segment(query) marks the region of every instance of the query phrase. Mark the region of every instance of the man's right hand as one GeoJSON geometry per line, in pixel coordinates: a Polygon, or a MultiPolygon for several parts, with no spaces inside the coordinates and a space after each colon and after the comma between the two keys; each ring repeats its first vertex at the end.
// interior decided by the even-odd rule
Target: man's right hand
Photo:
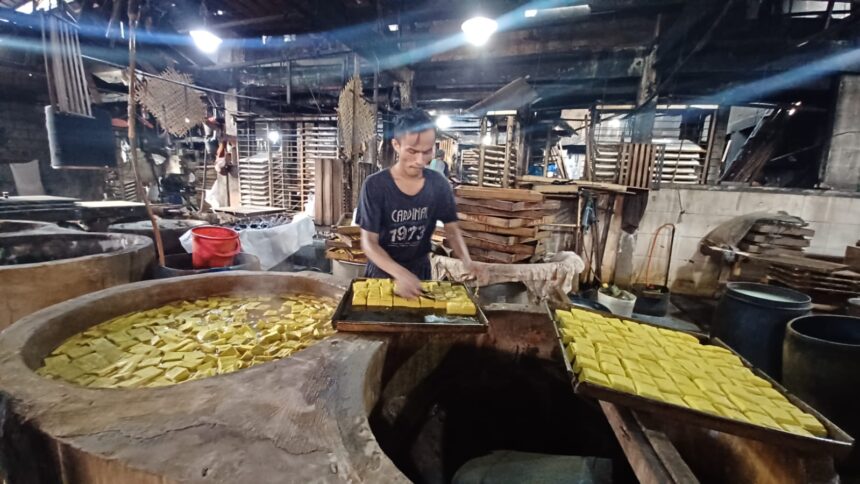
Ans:
{"type": "Polygon", "coordinates": [[[420,281],[415,275],[408,271],[404,270],[402,274],[398,274],[395,278],[395,293],[401,297],[408,299],[413,299],[418,297],[423,293],[420,281]]]}

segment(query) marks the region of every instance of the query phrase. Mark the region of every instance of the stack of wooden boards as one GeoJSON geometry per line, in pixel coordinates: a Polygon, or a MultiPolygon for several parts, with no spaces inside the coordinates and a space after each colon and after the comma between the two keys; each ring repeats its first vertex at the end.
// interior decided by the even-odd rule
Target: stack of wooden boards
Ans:
{"type": "Polygon", "coordinates": [[[389,279],[366,279],[353,282],[352,307],[366,307],[370,309],[421,309],[437,311],[441,311],[448,315],[460,315],[471,316],[477,314],[477,308],[470,298],[464,286],[453,284],[449,282],[425,281],[420,284],[425,295],[414,299],[406,299],[394,294],[394,282],[389,279]]]}
{"type": "MultiPolygon", "coordinates": [[[[501,188],[506,165],[509,178],[508,182],[510,186],[514,185],[516,173],[515,162],[517,158],[516,148],[512,146],[510,155],[506,158],[506,147],[502,145],[489,145],[484,147],[484,171],[481,186],[501,188]]],[[[463,183],[470,185],[479,185],[480,159],[480,149],[463,150],[462,160],[463,172],[463,183]]]]}
{"type": "Polygon", "coordinates": [[[756,375],[732,352],[722,347],[703,344],[693,335],[578,309],[556,311],[556,318],[566,357],[570,360],[579,382],[661,403],[668,408],[687,409],[744,424],[758,426],[808,437],[827,437],[828,431],[817,418],[794,405],[768,381],[756,375]]]}
{"type": "Polygon", "coordinates": [[[825,302],[823,296],[833,296],[837,299],[843,299],[847,296],[860,295],[860,272],[849,269],[848,265],[804,257],[781,255],[780,256],[762,257],[756,259],[763,260],[769,262],[768,279],[811,296],[814,302],[825,302]]]}
{"type": "Polygon", "coordinates": [[[456,188],[456,200],[460,226],[471,257],[476,261],[496,263],[510,263],[523,262],[543,254],[538,242],[548,237],[548,233],[540,230],[541,225],[553,223],[553,216],[547,212],[561,208],[558,201],[546,201],[543,194],[528,190],[469,187],[456,188]]]}
{"type": "Polygon", "coordinates": [[[806,248],[810,247],[811,239],[816,232],[812,229],[802,227],[798,225],[783,224],[772,221],[763,220],[756,223],[738,245],[740,249],[751,254],[774,255],[789,255],[802,256],[806,248]]]}
{"type": "Polygon", "coordinates": [[[363,264],[367,263],[367,258],[361,248],[360,239],[360,227],[349,225],[338,225],[335,230],[333,239],[326,240],[325,244],[326,248],[326,258],[346,262],[362,263],[363,264]]]}

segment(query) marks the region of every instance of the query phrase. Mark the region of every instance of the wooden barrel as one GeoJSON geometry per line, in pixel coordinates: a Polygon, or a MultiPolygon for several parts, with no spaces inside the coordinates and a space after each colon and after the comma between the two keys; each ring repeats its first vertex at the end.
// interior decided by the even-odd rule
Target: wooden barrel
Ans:
{"type": "Polygon", "coordinates": [[[331,276],[244,272],[228,272],[140,282],[107,289],[46,308],[19,321],[0,335],[0,404],[6,394],[14,421],[4,424],[0,446],[9,464],[10,482],[134,483],[214,482],[235,483],[331,482],[409,482],[379,448],[367,420],[379,389],[386,345],[382,339],[335,335],[287,358],[229,374],[164,387],[129,389],[92,389],[40,377],[33,371],[45,356],[66,338],[120,314],[154,308],[172,301],[219,295],[296,293],[340,297],[345,289],[332,284],[331,276]]]}
{"type": "Polygon", "coordinates": [[[143,278],[154,258],[152,241],[146,237],[120,234],[84,233],[68,231],[59,231],[50,233],[29,233],[0,237],[0,295],[7,302],[0,305],[0,331],[18,319],[45,307],[88,293],[125,283],[138,281],[143,278]]]}

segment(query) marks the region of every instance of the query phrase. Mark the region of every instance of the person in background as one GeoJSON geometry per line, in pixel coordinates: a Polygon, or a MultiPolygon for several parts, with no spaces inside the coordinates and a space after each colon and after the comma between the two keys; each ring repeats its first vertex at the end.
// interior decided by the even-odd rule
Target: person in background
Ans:
{"type": "Polygon", "coordinates": [[[455,202],[451,185],[441,173],[427,168],[434,154],[436,134],[433,119],[424,110],[412,109],[401,113],[395,121],[392,144],[398,158],[394,166],[369,176],[362,186],[356,219],[356,223],[361,227],[361,246],[368,260],[365,276],[373,278],[392,278],[395,282],[395,292],[402,297],[413,298],[422,294],[420,281],[431,279],[430,253],[432,236],[436,227],[437,220],[443,223],[446,236],[455,254],[472,274],[477,276],[478,267],[471,259],[459,228],[455,202]]]}
{"type": "Polygon", "coordinates": [[[441,149],[437,149],[435,154],[435,158],[430,162],[429,168],[438,172],[442,173],[446,179],[450,179],[450,169],[445,159],[445,152],[441,149]]]}

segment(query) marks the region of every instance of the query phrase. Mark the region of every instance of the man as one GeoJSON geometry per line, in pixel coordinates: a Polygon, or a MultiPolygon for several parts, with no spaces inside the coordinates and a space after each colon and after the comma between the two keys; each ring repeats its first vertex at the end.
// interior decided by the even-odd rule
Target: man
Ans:
{"type": "Polygon", "coordinates": [[[449,167],[445,159],[445,152],[441,149],[437,149],[435,158],[431,162],[429,168],[443,174],[446,179],[450,178],[449,177],[449,167]]]}
{"type": "Polygon", "coordinates": [[[361,229],[361,245],[368,259],[365,277],[394,279],[396,293],[402,297],[413,298],[421,294],[420,281],[431,279],[430,259],[431,239],[438,219],[443,222],[446,235],[456,256],[460,258],[468,270],[474,273],[477,269],[470,257],[459,228],[455,202],[451,186],[443,174],[426,168],[433,157],[436,134],[433,121],[424,110],[412,109],[401,113],[395,122],[392,143],[398,159],[393,167],[372,175],[365,180],[361,193],[356,220],[361,229]]]}

